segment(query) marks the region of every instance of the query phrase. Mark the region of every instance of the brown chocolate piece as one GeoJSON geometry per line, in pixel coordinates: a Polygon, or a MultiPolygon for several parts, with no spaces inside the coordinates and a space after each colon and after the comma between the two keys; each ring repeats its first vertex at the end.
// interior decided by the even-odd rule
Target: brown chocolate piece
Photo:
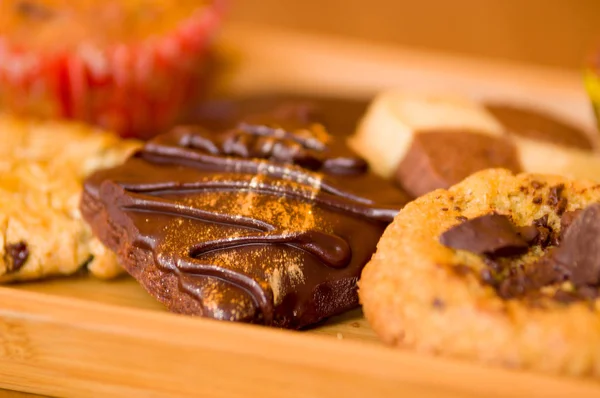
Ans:
{"type": "Polygon", "coordinates": [[[180,128],[154,139],[122,166],[96,173],[86,181],[81,207],[83,215],[99,238],[118,254],[124,266],[149,292],[173,311],[225,320],[248,322],[292,328],[300,328],[358,306],[356,283],[363,267],[370,258],[383,231],[408,198],[390,183],[368,172],[363,161],[347,147],[344,140],[326,134],[322,126],[303,120],[302,113],[286,112],[272,114],[272,121],[262,121],[265,115],[259,115],[223,133],[213,133],[197,128],[180,128]]]}
{"type": "Polygon", "coordinates": [[[440,236],[440,242],[444,245],[453,249],[466,250],[478,254],[484,254],[492,256],[509,256],[524,253],[529,247],[527,243],[517,232],[510,220],[506,216],[498,214],[488,214],[464,222],[449,229],[440,236]]]}
{"type": "Polygon", "coordinates": [[[532,226],[536,228],[538,232],[537,238],[529,242],[532,245],[539,245],[544,248],[551,244],[554,236],[554,232],[552,228],[548,222],[549,218],[547,214],[539,218],[534,220],[532,226]]]}
{"type": "Polygon", "coordinates": [[[26,243],[22,241],[17,243],[12,244],[8,244],[5,251],[6,255],[5,262],[7,265],[7,273],[10,273],[18,271],[24,265],[27,260],[29,256],[29,251],[26,243]]]}
{"type": "Polygon", "coordinates": [[[563,214],[568,204],[568,200],[562,194],[564,190],[564,184],[559,184],[559,185],[552,187],[549,194],[548,201],[548,205],[554,207],[556,212],[559,216],[563,214]]]}
{"type": "Polygon", "coordinates": [[[576,286],[583,285],[598,285],[600,281],[600,204],[592,204],[577,214],[567,230],[559,247],[553,252],[552,259],[566,269],[570,274],[569,278],[576,286]]]}
{"type": "Polygon", "coordinates": [[[439,188],[448,188],[475,172],[489,168],[502,167],[515,172],[520,172],[521,168],[516,149],[508,139],[501,137],[495,137],[474,132],[458,131],[421,132],[414,135],[412,143],[407,153],[398,166],[395,177],[396,182],[401,186],[411,195],[417,197],[439,188]]]}
{"type": "Polygon", "coordinates": [[[548,214],[535,220],[531,226],[514,227],[506,216],[486,215],[460,224],[448,230],[440,237],[440,241],[447,246],[483,255],[487,268],[481,271],[481,281],[495,287],[499,296],[505,299],[524,298],[537,305],[542,295],[538,289],[553,284],[559,286],[557,291],[551,298],[564,304],[582,300],[593,300],[600,296],[600,216],[600,204],[593,204],[584,209],[564,213],[561,219],[561,239],[551,237],[555,234],[548,222],[548,214]],[[528,264],[515,263],[508,257],[528,249],[520,246],[514,235],[519,236],[531,246],[538,245],[544,248],[551,244],[560,243],[555,247],[551,247],[538,261],[528,264]],[[565,281],[570,281],[575,288],[570,291],[561,290],[560,284],[565,281]]]}
{"type": "Polygon", "coordinates": [[[585,132],[569,124],[543,112],[525,108],[499,104],[487,104],[486,107],[506,129],[510,133],[532,139],[550,142],[559,145],[586,150],[592,150],[594,145],[585,132]]]}
{"type": "Polygon", "coordinates": [[[517,227],[516,230],[517,234],[523,238],[528,244],[531,244],[539,240],[540,235],[540,231],[537,226],[532,225],[530,226],[517,227]]]}
{"type": "Polygon", "coordinates": [[[563,240],[567,230],[582,210],[583,209],[577,209],[577,210],[565,212],[561,217],[560,226],[561,224],[561,229],[560,234],[556,243],[557,245],[563,240]]]}

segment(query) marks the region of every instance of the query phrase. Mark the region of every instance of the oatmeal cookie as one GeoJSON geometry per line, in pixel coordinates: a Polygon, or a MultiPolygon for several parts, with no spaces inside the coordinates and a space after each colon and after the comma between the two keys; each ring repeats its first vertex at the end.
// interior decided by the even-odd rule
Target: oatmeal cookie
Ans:
{"type": "Polygon", "coordinates": [[[0,237],[0,282],[31,280],[52,276],[72,274],[86,264],[91,273],[99,277],[108,278],[120,273],[120,269],[113,254],[104,248],[93,236],[88,226],[83,222],[78,208],[83,179],[90,173],[100,168],[111,166],[120,163],[138,144],[133,141],[123,141],[108,133],[95,130],[82,125],[57,122],[38,122],[0,114],[0,237]]]}
{"type": "Polygon", "coordinates": [[[597,239],[600,229],[600,186],[592,182],[567,179],[563,177],[525,173],[516,175],[504,169],[491,169],[477,173],[447,190],[436,190],[408,204],[386,230],[372,259],[364,268],[359,285],[359,294],[366,318],[382,340],[391,345],[412,348],[422,352],[474,359],[485,362],[573,375],[600,375],[600,248],[597,239]]]}

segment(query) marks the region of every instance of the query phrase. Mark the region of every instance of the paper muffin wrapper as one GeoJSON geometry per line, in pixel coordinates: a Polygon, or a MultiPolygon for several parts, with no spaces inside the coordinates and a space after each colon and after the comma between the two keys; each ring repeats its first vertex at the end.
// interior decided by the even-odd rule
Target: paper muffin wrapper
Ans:
{"type": "Polygon", "coordinates": [[[44,117],[77,119],[115,131],[125,137],[149,138],[177,122],[191,104],[205,89],[209,59],[209,51],[213,36],[220,24],[225,6],[224,0],[215,0],[210,6],[199,9],[169,34],[133,45],[118,45],[103,50],[83,42],[74,52],[55,54],[41,54],[16,48],[4,38],[0,37],[0,106],[14,112],[44,117]]]}

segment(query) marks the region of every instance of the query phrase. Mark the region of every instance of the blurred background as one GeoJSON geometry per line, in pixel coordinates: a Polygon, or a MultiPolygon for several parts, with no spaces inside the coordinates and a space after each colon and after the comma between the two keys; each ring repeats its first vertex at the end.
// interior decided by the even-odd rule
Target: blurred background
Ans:
{"type": "Polygon", "coordinates": [[[585,55],[600,38],[600,0],[368,0],[257,0],[253,1],[235,1],[231,17],[232,21],[258,23],[290,29],[325,33],[379,41],[433,50],[572,69],[579,68],[585,55]]]}

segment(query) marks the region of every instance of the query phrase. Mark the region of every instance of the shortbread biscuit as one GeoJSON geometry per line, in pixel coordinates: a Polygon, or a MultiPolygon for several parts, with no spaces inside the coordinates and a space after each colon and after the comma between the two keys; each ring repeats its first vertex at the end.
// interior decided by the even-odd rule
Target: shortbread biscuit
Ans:
{"type": "Polygon", "coordinates": [[[506,168],[516,172],[550,173],[575,178],[588,178],[600,181],[600,158],[594,150],[594,141],[589,133],[559,118],[536,109],[499,104],[482,104],[458,96],[385,92],[374,99],[350,141],[353,148],[367,160],[374,171],[383,177],[392,178],[415,198],[437,188],[448,188],[475,172],[490,168],[506,168]]]}
{"type": "Polygon", "coordinates": [[[359,285],[359,294],[365,315],[373,329],[386,343],[400,347],[409,347],[421,352],[473,359],[489,363],[574,375],[600,375],[600,246],[596,243],[600,229],[600,184],[555,176],[528,174],[515,175],[506,170],[491,169],[477,173],[447,190],[436,190],[409,203],[386,230],[372,259],[364,268],[359,285]]]}
{"type": "Polygon", "coordinates": [[[412,140],[415,134],[444,130],[459,131],[470,131],[493,136],[502,136],[504,130],[501,124],[479,104],[459,96],[437,95],[414,95],[395,92],[383,92],[374,99],[357,128],[356,134],[350,138],[349,142],[353,149],[365,158],[374,172],[386,178],[392,178],[398,165],[408,152],[412,140]]]}
{"type": "Polygon", "coordinates": [[[89,228],[82,220],[78,207],[84,178],[93,171],[118,164],[138,146],[137,142],[121,140],[109,133],[99,131],[83,125],[58,122],[38,122],[0,114],[0,217],[0,282],[32,280],[52,276],[72,274],[85,265],[97,277],[110,278],[121,272],[114,255],[103,247],[93,236],[89,228]]]}

